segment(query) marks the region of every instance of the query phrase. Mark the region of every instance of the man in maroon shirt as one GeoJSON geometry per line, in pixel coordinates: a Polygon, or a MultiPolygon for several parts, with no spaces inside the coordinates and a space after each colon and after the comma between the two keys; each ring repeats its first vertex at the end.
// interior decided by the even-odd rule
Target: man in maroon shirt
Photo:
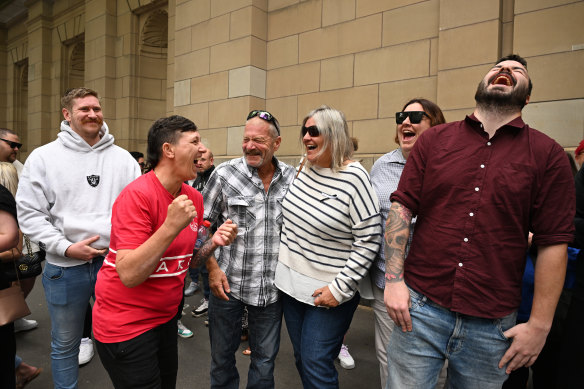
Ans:
{"type": "Polygon", "coordinates": [[[562,147],[550,138],[525,124],[521,118],[521,110],[529,102],[532,86],[525,60],[515,54],[500,59],[479,84],[475,97],[477,104],[473,114],[460,121],[434,127],[423,133],[412,150],[397,190],[391,196],[392,204],[386,224],[385,241],[386,271],[385,303],[390,317],[402,331],[393,331],[388,348],[389,388],[432,388],[445,359],[449,360],[448,377],[450,387],[471,388],[500,388],[508,373],[519,367],[532,365],[545,343],[563,283],[567,258],[567,244],[573,237],[573,219],[575,211],[574,186],[569,164],[562,147]],[[529,230],[533,232],[533,241],[539,248],[536,268],[534,301],[531,316],[527,323],[515,325],[515,319],[521,296],[521,283],[529,230]],[[405,262],[404,251],[413,214],[418,217],[411,248],[405,262]]]}

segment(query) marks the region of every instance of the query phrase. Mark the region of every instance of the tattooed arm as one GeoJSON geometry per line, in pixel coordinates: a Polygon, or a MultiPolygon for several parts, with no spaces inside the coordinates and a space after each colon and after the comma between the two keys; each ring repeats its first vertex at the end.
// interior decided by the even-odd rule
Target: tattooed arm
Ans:
{"type": "Polygon", "coordinates": [[[404,281],[404,269],[405,251],[410,232],[412,213],[410,210],[399,203],[395,202],[391,205],[385,227],[384,243],[385,263],[386,270],[385,279],[384,301],[389,315],[396,325],[402,328],[403,332],[412,330],[412,322],[409,314],[410,296],[409,291],[404,281]]]}
{"type": "Polygon", "coordinates": [[[210,239],[207,239],[199,249],[191,261],[191,268],[199,267],[202,264],[206,264],[206,262],[213,253],[217,247],[231,245],[237,234],[237,227],[229,218],[220,226],[210,239]]]}
{"type": "Polygon", "coordinates": [[[229,300],[226,294],[230,292],[229,286],[226,275],[220,268],[213,254],[215,250],[218,246],[223,246],[231,244],[235,239],[237,235],[237,226],[228,218],[217,230],[213,236],[204,243],[195,255],[192,261],[191,267],[198,266],[202,263],[206,265],[209,272],[209,285],[211,290],[216,297],[225,300],[229,300]]]}

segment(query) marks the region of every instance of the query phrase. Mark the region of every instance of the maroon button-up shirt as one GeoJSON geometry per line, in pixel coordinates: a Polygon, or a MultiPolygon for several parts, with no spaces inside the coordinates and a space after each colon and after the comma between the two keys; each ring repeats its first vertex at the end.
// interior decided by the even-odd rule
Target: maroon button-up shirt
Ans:
{"type": "Polygon", "coordinates": [[[405,263],[405,281],[414,289],[424,294],[437,303],[458,313],[487,318],[501,318],[517,309],[521,298],[521,281],[525,263],[528,231],[534,232],[533,243],[543,246],[571,242],[573,235],[573,220],[575,212],[575,192],[573,179],[566,154],[560,145],[544,134],[529,127],[519,117],[499,129],[490,140],[479,121],[472,114],[464,120],[434,127],[424,132],[415,144],[404,170],[398,188],[391,196],[391,200],[399,202],[418,216],[411,248],[405,263]]]}

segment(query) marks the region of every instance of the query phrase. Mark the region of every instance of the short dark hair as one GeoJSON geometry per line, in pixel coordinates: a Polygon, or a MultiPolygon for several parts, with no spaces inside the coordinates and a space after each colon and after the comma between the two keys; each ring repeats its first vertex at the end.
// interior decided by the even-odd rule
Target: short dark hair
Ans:
{"type": "MultiPolygon", "coordinates": [[[[511,54],[500,58],[496,61],[495,65],[505,61],[514,61],[519,63],[524,66],[527,71],[527,62],[524,58],[517,54],[511,54]]],[[[528,82],[529,80],[528,89],[528,95],[531,96],[531,94],[533,86],[531,79],[528,74],[528,82]]]]}
{"type": "MultiPolygon", "coordinates": [[[[445,123],[446,121],[442,112],[438,105],[431,101],[423,98],[414,98],[405,103],[402,108],[402,112],[408,106],[415,103],[422,105],[424,112],[429,116],[430,122],[431,127],[441,124],[445,123]]],[[[399,145],[397,130],[394,141],[399,145]]]]}
{"type": "Polygon", "coordinates": [[[169,117],[157,119],[149,129],[147,143],[147,163],[150,169],[154,169],[160,161],[162,156],[162,148],[165,143],[175,144],[179,137],[178,133],[198,131],[196,125],[190,120],[184,117],[178,115],[174,115],[169,117]]]}
{"type": "Polygon", "coordinates": [[[65,93],[61,99],[61,107],[66,109],[70,111],[73,105],[73,100],[78,98],[82,98],[88,96],[93,96],[99,99],[98,93],[92,89],[83,87],[68,89],[65,93]]]}
{"type": "Polygon", "coordinates": [[[144,154],[140,152],[136,151],[131,151],[129,152],[136,161],[138,161],[139,158],[144,158],[144,154]]]}

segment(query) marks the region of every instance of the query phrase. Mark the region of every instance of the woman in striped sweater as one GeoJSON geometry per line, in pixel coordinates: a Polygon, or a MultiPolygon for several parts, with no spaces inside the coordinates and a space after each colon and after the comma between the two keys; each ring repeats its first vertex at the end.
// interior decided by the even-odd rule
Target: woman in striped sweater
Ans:
{"type": "Polygon", "coordinates": [[[334,363],[359,301],[358,283],[367,273],[380,247],[382,231],[377,197],[372,188],[368,174],[360,163],[352,160],[353,146],[344,116],[341,112],[323,105],[307,115],[302,124],[301,140],[306,149],[306,164],[291,185],[282,205],[283,223],[279,258],[275,278],[276,285],[283,293],[283,309],[288,331],[294,350],[296,363],[304,388],[338,388],[338,377],[334,363]]]}

